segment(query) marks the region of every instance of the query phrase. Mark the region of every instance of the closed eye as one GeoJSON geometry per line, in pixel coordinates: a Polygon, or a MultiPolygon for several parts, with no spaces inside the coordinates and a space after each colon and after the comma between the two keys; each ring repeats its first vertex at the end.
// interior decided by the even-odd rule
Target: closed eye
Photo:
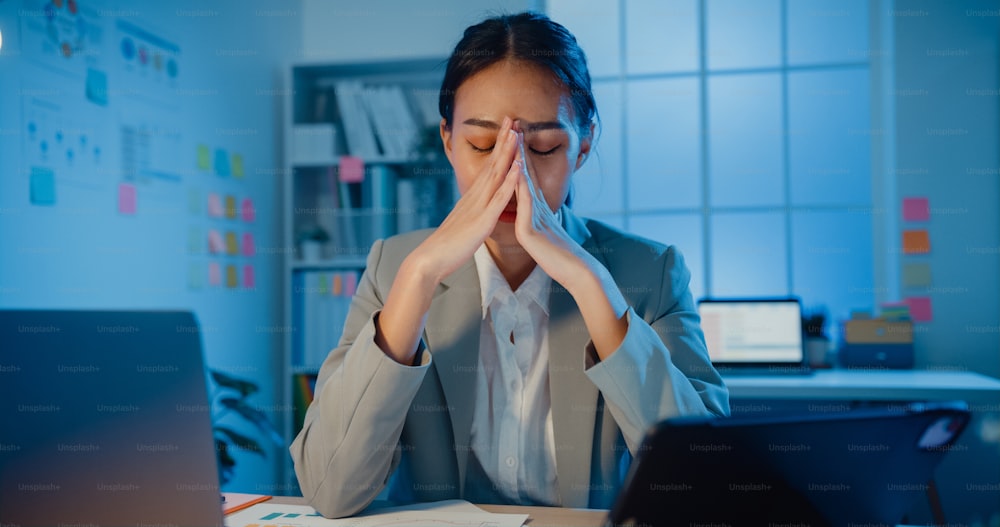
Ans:
{"type": "Polygon", "coordinates": [[[491,145],[487,147],[483,148],[481,148],[470,142],[469,143],[469,144],[473,151],[477,153],[490,153],[493,149],[495,145],[491,145]]]}
{"type": "Polygon", "coordinates": [[[530,148],[532,153],[540,156],[546,156],[554,154],[562,145],[558,145],[546,151],[539,151],[534,148],[530,148]]]}

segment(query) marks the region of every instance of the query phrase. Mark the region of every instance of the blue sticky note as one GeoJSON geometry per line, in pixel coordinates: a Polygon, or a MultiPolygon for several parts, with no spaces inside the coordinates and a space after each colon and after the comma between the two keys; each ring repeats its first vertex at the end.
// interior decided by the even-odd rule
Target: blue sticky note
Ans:
{"type": "Polygon", "coordinates": [[[86,96],[90,101],[101,106],[107,106],[108,102],[107,76],[105,72],[93,69],[88,69],[85,86],[86,96]]]}
{"type": "Polygon", "coordinates": [[[230,165],[228,153],[223,149],[216,149],[214,156],[214,166],[216,174],[221,177],[230,177],[230,165]]]}
{"type": "Polygon", "coordinates": [[[39,205],[54,205],[56,200],[54,172],[50,169],[39,167],[32,167],[30,179],[30,200],[32,204],[39,205]]]}

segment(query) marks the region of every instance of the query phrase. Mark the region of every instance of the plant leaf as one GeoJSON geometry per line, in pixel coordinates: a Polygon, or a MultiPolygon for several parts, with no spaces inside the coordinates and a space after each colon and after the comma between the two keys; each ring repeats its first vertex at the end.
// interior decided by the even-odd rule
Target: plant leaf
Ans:
{"type": "Polygon", "coordinates": [[[216,431],[225,435],[237,448],[255,453],[263,457],[267,456],[259,444],[254,440],[227,427],[223,427],[216,427],[216,431]]]}
{"type": "Polygon", "coordinates": [[[219,402],[224,406],[235,411],[255,426],[260,431],[269,437],[275,444],[279,445],[283,443],[281,435],[263,412],[246,404],[243,400],[231,397],[221,398],[219,402]]]}
{"type": "Polygon", "coordinates": [[[213,379],[219,386],[234,389],[240,393],[242,397],[246,397],[258,391],[257,385],[251,382],[233,377],[213,369],[211,373],[213,379]]]}

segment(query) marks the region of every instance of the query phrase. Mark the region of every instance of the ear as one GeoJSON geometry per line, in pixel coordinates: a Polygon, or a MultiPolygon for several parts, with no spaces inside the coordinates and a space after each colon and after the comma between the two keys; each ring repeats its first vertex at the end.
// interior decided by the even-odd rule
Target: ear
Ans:
{"type": "Polygon", "coordinates": [[[579,170],[583,165],[589,156],[593,145],[595,127],[595,123],[591,122],[589,126],[588,134],[580,140],[580,146],[574,170],[579,170]]]}
{"type": "Polygon", "coordinates": [[[447,125],[446,119],[442,118],[440,122],[440,128],[439,130],[446,156],[450,163],[452,160],[452,146],[450,141],[452,136],[452,130],[447,125]]]}

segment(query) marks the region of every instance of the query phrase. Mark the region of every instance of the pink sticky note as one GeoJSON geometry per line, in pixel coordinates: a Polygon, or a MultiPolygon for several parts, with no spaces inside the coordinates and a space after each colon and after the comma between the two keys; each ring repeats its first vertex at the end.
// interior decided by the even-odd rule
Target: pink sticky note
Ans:
{"type": "Polygon", "coordinates": [[[904,198],[903,203],[903,217],[904,221],[928,221],[930,216],[929,207],[929,200],[925,197],[919,198],[904,198]]]}
{"type": "Polygon", "coordinates": [[[242,237],[242,252],[244,256],[254,256],[255,252],[255,246],[253,234],[250,232],[245,232],[242,237]]]}
{"type": "Polygon", "coordinates": [[[931,299],[930,297],[910,297],[905,299],[905,301],[909,306],[911,318],[915,322],[928,322],[932,321],[933,317],[931,299]]]}
{"type": "Polygon", "coordinates": [[[347,272],[345,277],[344,292],[345,296],[352,297],[355,293],[357,285],[358,275],[354,272],[347,272]]]}
{"type": "Polygon", "coordinates": [[[339,159],[339,181],[346,183],[359,183],[364,181],[364,163],[361,157],[353,156],[341,156],[339,159]]]}
{"type": "Polygon", "coordinates": [[[253,202],[250,198],[243,198],[241,205],[241,211],[242,219],[247,222],[252,222],[255,218],[255,211],[254,207],[253,202]]]}
{"type": "Polygon", "coordinates": [[[219,195],[215,193],[210,193],[208,196],[208,212],[209,216],[214,217],[222,217],[224,213],[223,207],[221,199],[219,195]]]}
{"type": "Polygon", "coordinates": [[[253,265],[246,265],[243,269],[243,276],[244,288],[255,288],[255,271],[253,265]]]}
{"type": "Polygon", "coordinates": [[[226,250],[226,245],[220,232],[215,230],[209,230],[208,235],[208,244],[210,253],[215,254],[224,253],[226,250]]]}
{"type": "Polygon", "coordinates": [[[125,183],[119,184],[118,201],[118,211],[122,214],[134,215],[136,212],[136,189],[134,185],[125,183]]]}
{"type": "Polygon", "coordinates": [[[222,276],[220,264],[216,262],[209,262],[209,286],[220,286],[222,282],[222,276]]]}

